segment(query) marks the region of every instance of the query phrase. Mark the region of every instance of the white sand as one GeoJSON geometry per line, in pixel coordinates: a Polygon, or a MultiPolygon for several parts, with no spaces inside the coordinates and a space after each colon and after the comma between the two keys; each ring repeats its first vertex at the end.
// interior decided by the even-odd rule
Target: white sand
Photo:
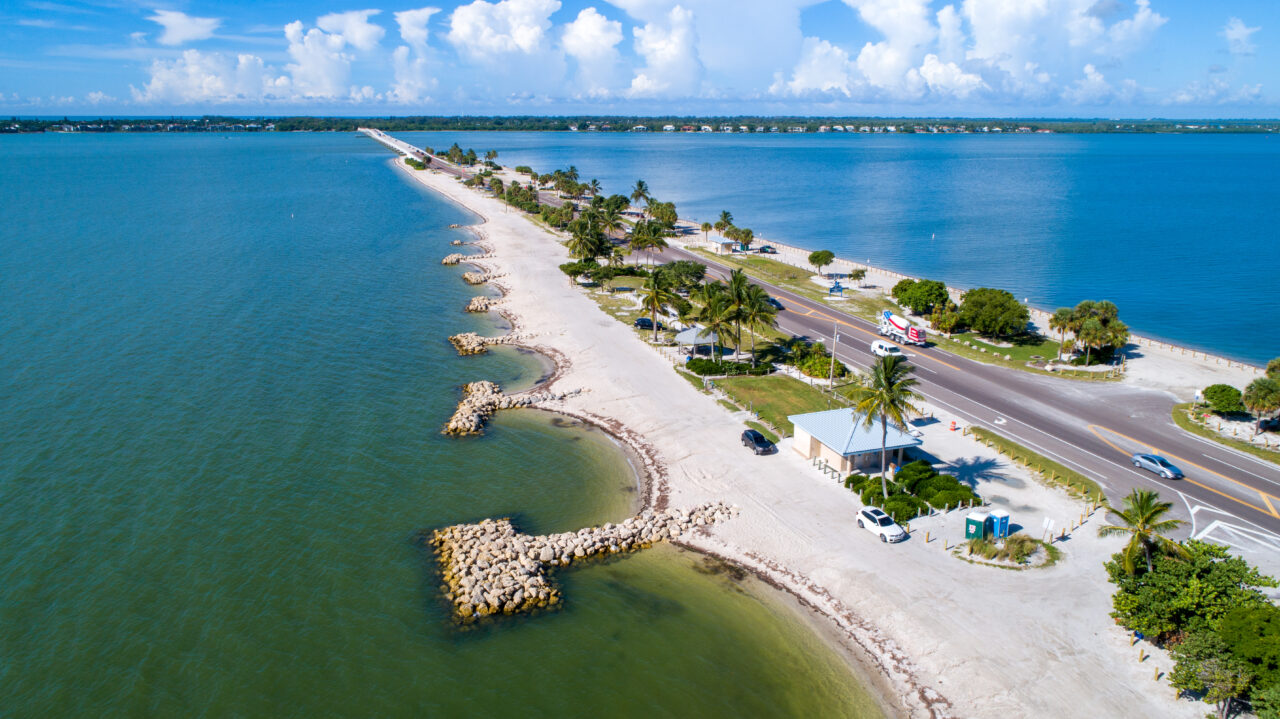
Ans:
{"type": "MultiPolygon", "coordinates": [[[[557,269],[568,255],[555,236],[511,208],[436,172],[413,172],[396,163],[406,174],[487,218],[477,229],[497,256],[483,264],[507,275],[499,281],[509,293],[503,307],[534,340],[529,343],[562,361],[554,390],[589,389],[550,408],[599,422],[633,447],[650,467],[650,500],[658,507],[717,500],[739,505],[742,515],[689,543],[737,562],[788,590],[828,618],[844,638],[875,656],[909,716],[1023,717],[1200,717],[1207,707],[1188,701],[1174,702],[1174,691],[1151,677],[1156,666],[1167,672],[1168,660],[1137,661],[1137,652],[1108,616],[1110,591],[1101,563],[1119,544],[1095,537],[1100,514],[1063,544],[1064,560],[1050,569],[1018,571],[971,565],[944,553],[938,534],[954,542],[961,537],[959,514],[917,522],[910,541],[888,546],[854,525],[857,498],[802,460],[785,441],[776,455],[758,458],[740,447],[741,420],[674,373],[667,358],[627,327],[605,314],[557,269]],[[924,530],[936,536],[926,545],[924,530]]],[[[1043,516],[1052,516],[1060,527],[1082,509],[1063,494],[1043,488],[975,442],[946,430],[951,418],[939,415],[940,422],[926,427],[925,448],[943,460],[981,470],[979,492],[1008,506],[1015,520],[1036,536],[1043,516]]]]}

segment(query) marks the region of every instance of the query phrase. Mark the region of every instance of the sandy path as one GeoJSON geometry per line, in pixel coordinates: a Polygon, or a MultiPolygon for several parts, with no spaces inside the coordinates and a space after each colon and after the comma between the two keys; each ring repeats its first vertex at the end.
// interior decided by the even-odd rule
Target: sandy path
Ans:
{"type": "MultiPolygon", "coordinates": [[[[668,359],[601,310],[557,269],[568,255],[555,236],[510,207],[436,172],[412,172],[395,163],[405,174],[487,218],[477,230],[497,256],[483,264],[506,274],[500,281],[507,291],[503,307],[533,339],[529,344],[562,361],[554,390],[589,390],[550,407],[596,421],[617,433],[652,464],[651,501],[660,506],[717,500],[739,505],[742,516],[689,543],[738,562],[792,593],[830,619],[848,643],[866,650],[887,676],[910,716],[1199,717],[1206,708],[1190,701],[1175,702],[1166,684],[1152,682],[1156,664],[1167,670],[1168,660],[1137,661],[1137,652],[1108,618],[1109,588],[1101,562],[1118,544],[1096,538],[1096,517],[1064,544],[1065,560],[1051,569],[1020,572],[970,565],[947,555],[938,540],[926,545],[919,533],[901,545],[886,546],[853,525],[857,499],[804,462],[784,440],[777,455],[760,458],[744,451],[738,441],[742,421],[672,372],[668,359]]],[[[945,430],[949,417],[927,430],[925,448],[948,462],[988,462],[992,492],[998,482],[1025,487],[1012,495],[1015,520],[1022,505],[1068,517],[1080,509],[1059,493],[1039,488],[978,444],[945,430]]],[[[935,533],[947,525],[954,541],[957,514],[933,524],[935,533]]],[[[1041,514],[1022,521],[1038,525],[1041,514]]]]}

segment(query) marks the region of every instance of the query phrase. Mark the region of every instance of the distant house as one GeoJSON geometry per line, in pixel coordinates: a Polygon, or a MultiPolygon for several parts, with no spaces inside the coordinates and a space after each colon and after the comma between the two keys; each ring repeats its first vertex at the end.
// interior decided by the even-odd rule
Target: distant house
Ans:
{"type": "Polygon", "coordinates": [[[674,132],[676,128],[674,125],[668,124],[662,127],[663,132],[674,132]]]}
{"type": "Polygon", "coordinates": [[[697,128],[691,125],[685,125],[680,128],[682,132],[695,132],[697,128]]]}
{"type": "Polygon", "coordinates": [[[711,126],[707,125],[702,125],[700,131],[704,133],[710,133],[715,131],[711,126]]]}
{"type": "Polygon", "coordinates": [[[818,127],[817,132],[822,133],[827,133],[831,131],[831,127],[824,125],[818,127]]]}
{"type": "Polygon", "coordinates": [[[770,133],[775,133],[779,132],[779,128],[776,126],[772,126],[769,130],[770,133]]]}
{"type": "MultiPolygon", "coordinates": [[[[863,416],[851,408],[838,409],[788,416],[794,427],[793,449],[805,459],[821,458],[844,474],[859,468],[878,470],[881,447],[881,429],[878,421],[871,427],[866,426],[863,416]]],[[[904,451],[921,445],[922,441],[893,425],[889,425],[885,442],[885,450],[895,454],[889,459],[901,467],[904,451]]]]}
{"type": "Polygon", "coordinates": [[[631,128],[629,132],[645,132],[650,131],[648,127],[644,125],[636,125],[631,128]]]}
{"type": "Polygon", "coordinates": [[[843,133],[844,131],[844,127],[840,125],[833,125],[830,129],[834,132],[839,132],[843,133]]]}
{"type": "Polygon", "coordinates": [[[735,131],[732,125],[725,124],[720,127],[720,132],[731,133],[735,131]]]}
{"type": "Polygon", "coordinates": [[[788,132],[793,133],[805,133],[808,129],[804,126],[792,126],[788,128],[788,132]]]}
{"type": "Polygon", "coordinates": [[[766,130],[765,126],[756,126],[755,131],[755,132],[760,133],[762,133],[766,131],[766,130]]]}
{"type": "Polygon", "coordinates": [[[750,132],[750,130],[748,126],[743,125],[738,128],[740,132],[746,133],[750,132]]]}

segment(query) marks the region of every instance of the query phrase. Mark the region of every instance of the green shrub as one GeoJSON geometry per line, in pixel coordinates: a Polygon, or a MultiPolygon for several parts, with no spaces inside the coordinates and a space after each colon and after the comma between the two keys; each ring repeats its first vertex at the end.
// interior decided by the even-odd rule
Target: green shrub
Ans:
{"type": "Polygon", "coordinates": [[[927,505],[918,498],[905,494],[891,494],[890,498],[883,501],[881,508],[898,522],[907,522],[921,514],[927,514],[929,510],[927,505]]]}
{"type": "Polygon", "coordinates": [[[759,365],[753,368],[749,363],[726,361],[718,361],[702,358],[695,358],[688,361],[685,365],[686,369],[701,376],[718,375],[745,375],[760,376],[771,373],[772,369],[769,365],[759,365]]]}
{"type": "Polygon", "coordinates": [[[1203,389],[1203,395],[1205,400],[1215,412],[1220,414],[1229,413],[1241,413],[1247,411],[1242,402],[1242,395],[1241,391],[1229,385],[1223,384],[1215,384],[1203,389]]]}
{"type": "Polygon", "coordinates": [[[601,267],[593,260],[576,261],[559,265],[559,269],[567,275],[574,278],[595,271],[601,267]]]}

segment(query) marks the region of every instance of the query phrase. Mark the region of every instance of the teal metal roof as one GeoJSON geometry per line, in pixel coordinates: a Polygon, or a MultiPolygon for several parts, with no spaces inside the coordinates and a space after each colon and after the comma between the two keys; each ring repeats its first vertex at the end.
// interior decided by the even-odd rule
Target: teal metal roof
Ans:
{"type": "MultiPolygon", "coordinates": [[[[829,448],[844,456],[857,455],[881,450],[881,428],[878,418],[871,427],[865,425],[862,415],[858,414],[851,408],[838,409],[788,416],[791,422],[829,448]]],[[[922,440],[912,436],[893,424],[888,424],[885,450],[894,450],[922,445],[922,440]]]]}

